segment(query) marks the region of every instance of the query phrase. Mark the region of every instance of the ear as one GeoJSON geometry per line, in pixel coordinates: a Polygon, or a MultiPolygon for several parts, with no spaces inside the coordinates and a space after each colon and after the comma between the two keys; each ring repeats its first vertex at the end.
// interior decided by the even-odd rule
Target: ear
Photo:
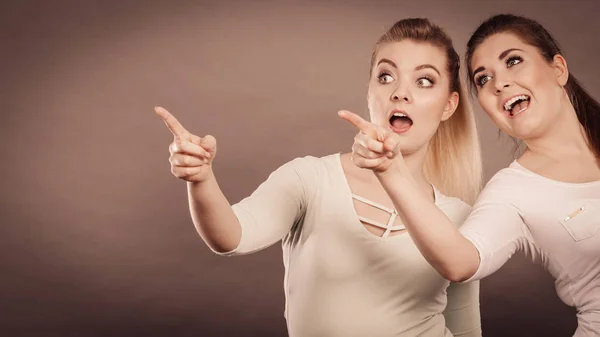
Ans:
{"type": "Polygon", "coordinates": [[[565,86],[568,80],[569,74],[567,63],[564,57],[559,54],[558,54],[554,56],[553,60],[552,65],[555,70],[556,77],[558,82],[560,86],[565,86]]]}
{"type": "Polygon", "coordinates": [[[457,108],[459,103],[460,97],[460,95],[456,92],[452,92],[449,97],[446,105],[442,115],[442,121],[446,121],[447,120],[453,115],[457,108]]]}

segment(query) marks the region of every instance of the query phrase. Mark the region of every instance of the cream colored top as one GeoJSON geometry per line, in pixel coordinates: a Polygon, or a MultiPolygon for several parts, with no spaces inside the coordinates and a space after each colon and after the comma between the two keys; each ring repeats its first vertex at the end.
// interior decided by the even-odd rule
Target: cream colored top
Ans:
{"type": "MultiPolygon", "coordinates": [[[[479,283],[451,284],[440,276],[426,261],[406,232],[398,235],[379,237],[368,231],[360,221],[354,208],[351,191],[342,168],[339,153],[321,158],[307,157],[294,159],[278,169],[248,197],[233,206],[242,228],[241,242],[235,250],[221,255],[237,255],[255,252],[282,240],[285,271],[284,288],[286,299],[285,316],[290,337],[326,336],[331,337],[372,337],[405,336],[442,337],[457,336],[470,337],[481,336],[479,306],[479,283]]],[[[435,190],[436,205],[458,225],[469,213],[470,207],[458,199],[445,196],[435,190]]]]}
{"type": "Polygon", "coordinates": [[[467,281],[480,279],[489,275],[497,270],[517,251],[523,252],[544,266],[554,278],[557,294],[564,303],[577,308],[578,327],[574,336],[579,337],[600,336],[600,181],[580,184],[554,181],[534,173],[514,161],[509,167],[498,172],[488,183],[474,206],[473,211],[460,230],[478,249],[480,256],[480,265],[475,275],[467,281]]]}

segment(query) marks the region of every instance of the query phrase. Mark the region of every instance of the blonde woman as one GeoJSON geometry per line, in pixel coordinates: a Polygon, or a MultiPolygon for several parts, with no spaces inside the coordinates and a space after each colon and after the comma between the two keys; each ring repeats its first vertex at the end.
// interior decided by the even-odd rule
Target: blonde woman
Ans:
{"type": "Polygon", "coordinates": [[[481,107],[502,131],[526,144],[523,155],[491,178],[474,206],[473,211],[460,230],[421,193],[418,177],[414,179],[408,161],[402,162],[404,150],[397,146],[402,139],[347,112],[341,115],[361,129],[356,146],[361,154],[354,157],[356,165],[374,170],[396,206],[405,216],[405,223],[419,249],[435,269],[448,280],[465,282],[482,279],[500,269],[513,254],[521,252],[542,265],[554,277],[557,294],[564,303],[576,308],[578,326],[573,335],[577,337],[600,336],[600,103],[586,92],[571,73],[557,42],[541,24],[529,18],[507,14],[490,17],[480,25],[467,44],[467,59],[469,78],[476,91],[481,107]]]}
{"type": "MultiPolygon", "coordinates": [[[[192,219],[201,237],[215,253],[228,256],[252,253],[282,240],[285,270],[284,288],[286,299],[285,315],[290,336],[436,336],[480,336],[478,284],[452,285],[429,266],[405,230],[399,215],[373,173],[356,167],[351,160],[353,153],[335,154],[319,158],[311,157],[297,158],[279,168],[247,198],[231,206],[221,191],[213,174],[211,164],[216,154],[216,141],[211,135],[200,138],[187,131],[165,109],[157,108],[156,112],[162,117],[176,138],[170,146],[172,173],[187,182],[192,219]]],[[[480,187],[481,167],[473,113],[467,100],[460,99],[464,91],[459,78],[459,58],[449,37],[438,27],[423,19],[406,19],[396,23],[377,42],[372,56],[368,92],[368,103],[371,121],[405,138],[402,150],[413,174],[418,178],[419,188],[458,227],[467,215],[480,187]]]]}

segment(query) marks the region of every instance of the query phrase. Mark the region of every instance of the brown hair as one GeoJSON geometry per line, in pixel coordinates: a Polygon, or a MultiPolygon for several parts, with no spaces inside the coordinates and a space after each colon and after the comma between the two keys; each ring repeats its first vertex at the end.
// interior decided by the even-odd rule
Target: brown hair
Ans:
{"type": "Polygon", "coordinates": [[[438,188],[443,194],[459,198],[472,205],[481,189],[482,181],[482,169],[480,148],[473,110],[460,77],[460,59],[453,46],[451,38],[438,26],[423,18],[410,18],[396,22],[376,43],[371,59],[371,74],[378,53],[382,46],[388,43],[409,40],[431,44],[441,49],[447,57],[447,71],[450,80],[449,93],[458,92],[460,97],[458,106],[454,114],[447,120],[441,122],[439,127],[429,143],[428,151],[424,166],[424,172],[428,180],[438,188]]]}
{"type": "MultiPolygon", "coordinates": [[[[556,55],[562,55],[562,52],[557,42],[543,26],[534,20],[520,16],[508,14],[502,14],[493,16],[482,23],[473,34],[469,40],[467,46],[466,57],[469,79],[471,84],[471,88],[475,88],[471,63],[472,58],[475,51],[487,38],[495,34],[505,32],[509,32],[514,34],[526,43],[537,48],[539,52],[546,61],[551,63],[556,55]]],[[[585,130],[587,137],[596,156],[600,156],[600,104],[583,88],[572,74],[570,73],[565,89],[577,115],[579,121],[585,130]]]]}

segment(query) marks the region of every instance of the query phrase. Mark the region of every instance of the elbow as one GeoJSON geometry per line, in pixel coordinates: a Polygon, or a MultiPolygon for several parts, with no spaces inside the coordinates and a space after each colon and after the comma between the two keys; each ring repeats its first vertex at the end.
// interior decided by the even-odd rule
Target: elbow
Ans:
{"type": "Polygon", "coordinates": [[[440,274],[444,277],[444,278],[452,282],[460,282],[467,279],[462,275],[459,273],[449,271],[445,271],[440,274]]]}
{"type": "Polygon", "coordinates": [[[241,235],[238,233],[211,233],[203,230],[201,226],[196,226],[197,232],[202,240],[208,247],[212,252],[218,255],[223,256],[230,256],[235,254],[241,242],[241,235]]]}
{"type": "Polygon", "coordinates": [[[236,255],[240,241],[238,240],[229,239],[225,240],[221,238],[213,238],[205,237],[201,235],[201,237],[206,245],[211,251],[217,255],[222,256],[231,256],[236,255]]]}
{"type": "Polygon", "coordinates": [[[237,254],[237,245],[225,245],[211,244],[207,242],[206,242],[211,251],[215,254],[219,256],[223,256],[228,257],[233,256],[237,254]]]}
{"type": "Polygon", "coordinates": [[[478,251],[474,249],[468,252],[470,253],[456,256],[451,260],[445,260],[444,263],[440,263],[441,267],[437,270],[442,276],[452,282],[458,283],[466,281],[472,278],[477,272],[480,266],[480,260],[478,251]]]}
{"type": "Polygon", "coordinates": [[[467,280],[472,277],[475,273],[475,272],[468,270],[464,270],[457,268],[443,268],[445,269],[439,271],[442,276],[446,279],[452,282],[457,283],[463,282],[467,280]]]}
{"type": "Polygon", "coordinates": [[[459,283],[467,280],[471,277],[463,274],[446,274],[448,275],[443,275],[446,279],[450,281],[455,283],[459,283]]]}

